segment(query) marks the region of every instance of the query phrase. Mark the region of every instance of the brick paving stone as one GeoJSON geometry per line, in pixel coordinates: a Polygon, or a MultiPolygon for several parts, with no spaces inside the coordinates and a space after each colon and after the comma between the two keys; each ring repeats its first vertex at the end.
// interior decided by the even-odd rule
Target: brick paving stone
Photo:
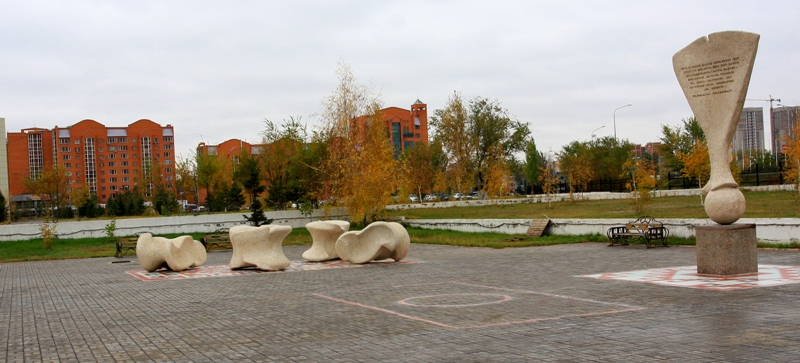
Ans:
{"type": "MultiPolygon", "coordinates": [[[[696,261],[694,248],[682,247],[647,249],[636,246],[607,248],[602,242],[542,247],[495,249],[413,245],[408,257],[421,263],[285,273],[265,273],[180,280],[142,281],[124,272],[139,268],[135,256],[126,256],[130,263],[110,264],[115,258],[9,263],[0,265],[0,361],[121,362],[271,362],[514,362],[519,361],[572,362],[576,361],[705,362],[796,361],[800,353],[800,284],[731,291],[710,291],[623,281],[588,279],[580,275],[693,265],[696,261]],[[411,298],[425,306],[401,305],[400,300],[411,298]],[[501,295],[508,295],[511,301],[486,304],[501,295]],[[609,311],[625,306],[638,308],[634,310],[609,311]]],[[[759,250],[760,264],[800,266],[800,252],[759,250]]],[[[207,265],[224,265],[230,261],[230,251],[209,252],[207,265]]],[[[284,247],[287,257],[296,261],[307,247],[284,247]]]]}

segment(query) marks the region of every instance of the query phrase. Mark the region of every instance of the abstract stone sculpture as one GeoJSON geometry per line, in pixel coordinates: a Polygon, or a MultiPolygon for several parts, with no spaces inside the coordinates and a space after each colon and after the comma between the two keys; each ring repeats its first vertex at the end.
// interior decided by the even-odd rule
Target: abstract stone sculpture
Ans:
{"type": "Polygon", "coordinates": [[[140,264],[143,269],[149,272],[154,271],[162,267],[175,271],[182,271],[192,267],[199,266],[205,263],[207,257],[205,249],[202,244],[198,241],[193,240],[191,236],[181,236],[174,239],[169,239],[161,237],[154,237],[149,233],[145,233],[138,237],[136,248],[136,254],[140,264]]]}
{"type": "Polygon", "coordinates": [[[374,260],[379,260],[391,258],[398,262],[405,257],[410,247],[410,238],[404,227],[398,223],[392,222],[374,222],[361,231],[354,231],[343,233],[336,242],[335,247],[336,252],[341,259],[352,263],[361,264],[374,260]]]}
{"type": "Polygon", "coordinates": [[[758,34],[736,31],[713,33],[698,39],[673,56],[673,65],[675,73],[694,114],[705,134],[710,158],[711,174],[709,180],[703,189],[703,194],[708,194],[704,206],[707,214],[712,220],[720,224],[731,224],[738,220],[744,213],[746,205],[745,199],[733,177],[730,169],[731,155],[729,149],[742,111],[760,37],[758,34]]]}
{"type": "Polygon", "coordinates": [[[312,244],[311,248],[303,253],[302,257],[306,260],[314,262],[320,262],[335,259],[339,257],[336,252],[335,245],[338,238],[344,233],[348,231],[350,227],[350,222],[334,220],[332,221],[317,221],[306,224],[306,228],[312,236],[312,244]]]}
{"type": "Polygon", "coordinates": [[[230,269],[236,269],[248,267],[255,267],[259,269],[272,271],[284,269],[290,265],[290,261],[284,254],[282,248],[282,243],[284,239],[292,230],[291,226],[268,225],[257,227],[240,225],[230,229],[229,233],[233,250],[230,265],[230,269]]]}

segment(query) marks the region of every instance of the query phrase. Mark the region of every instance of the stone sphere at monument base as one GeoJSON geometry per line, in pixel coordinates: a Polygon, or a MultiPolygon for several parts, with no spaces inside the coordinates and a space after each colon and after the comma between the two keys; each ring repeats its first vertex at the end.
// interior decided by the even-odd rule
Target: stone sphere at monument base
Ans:
{"type": "Polygon", "coordinates": [[[705,210],[710,219],[719,224],[726,225],[736,222],[744,214],[746,207],[746,201],[742,192],[737,188],[724,188],[716,190],[712,190],[706,197],[704,204],[705,210]]]}

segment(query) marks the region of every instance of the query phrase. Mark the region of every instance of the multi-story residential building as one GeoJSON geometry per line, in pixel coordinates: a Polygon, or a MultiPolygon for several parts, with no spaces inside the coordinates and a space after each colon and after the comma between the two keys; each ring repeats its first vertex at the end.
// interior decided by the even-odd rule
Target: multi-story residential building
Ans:
{"type": "MultiPolygon", "coordinates": [[[[258,144],[254,145],[242,140],[236,139],[229,139],[219,144],[213,145],[202,142],[198,145],[196,150],[198,155],[215,156],[219,159],[224,160],[231,166],[230,174],[234,171],[237,164],[239,164],[239,159],[244,151],[252,155],[257,155],[261,153],[265,145],[258,144]]],[[[197,188],[196,194],[194,202],[198,204],[203,204],[208,194],[207,188],[197,188]]],[[[227,178],[231,177],[229,174],[227,178]]]]}
{"type": "MultiPolygon", "coordinates": [[[[397,107],[389,107],[381,110],[389,138],[389,141],[394,149],[395,158],[399,155],[406,149],[418,143],[428,144],[428,134],[427,105],[417,99],[411,106],[410,110],[397,107]]],[[[353,127],[358,127],[365,124],[368,116],[361,116],[352,120],[353,127]]]]}
{"type": "Polygon", "coordinates": [[[105,203],[119,193],[140,184],[148,190],[153,187],[147,181],[158,180],[171,189],[175,179],[174,129],[171,125],[162,126],[150,120],[143,119],[123,127],[107,127],[93,120],[84,120],[67,127],[56,127],[52,129],[34,128],[24,129],[17,133],[8,133],[9,187],[11,196],[22,196],[30,193],[23,182],[27,179],[37,179],[44,172],[56,166],[64,170],[70,189],[84,188],[97,195],[100,203],[105,203]]]}
{"type": "Polygon", "coordinates": [[[760,151],[764,150],[764,133],[763,108],[759,107],[744,107],[732,142],[734,152],[760,151]]]}
{"type": "Polygon", "coordinates": [[[785,146],[788,139],[794,137],[794,130],[800,116],[800,106],[781,106],[773,109],[772,116],[772,141],[771,150],[774,156],[782,153],[786,153],[785,146]]]}
{"type": "Polygon", "coordinates": [[[411,106],[410,110],[403,109],[398,107],[390,107],[382,110],[385,119],[386,127],[389,132],[390,140],[397,156],[407,148],[419,143],[428,144],[427,105],[418,99],[411,106]]]}

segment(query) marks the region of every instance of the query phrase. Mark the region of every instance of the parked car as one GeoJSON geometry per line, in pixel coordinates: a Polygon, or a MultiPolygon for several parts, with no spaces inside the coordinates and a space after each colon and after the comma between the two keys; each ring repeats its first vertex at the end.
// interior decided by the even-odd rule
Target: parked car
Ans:
{"type": "Polygon", "coordinates": [[[460,193],[455,193],[452,195],[452,199],[455,200],[461,200],[462,198],[462,194],[460,193]]]}
{"type": "Polygon", "coordinates": [[[437,196],[433,194],[429,194],[424,197],[425,202],[426,201],[435,201],[437,200],[437,196]]]}
{"type": "Polygon", "coordinates": [[[448,201],[451,197],[450,194],[443,194],[440,196],[440,200],[444,201],[448,201]]]}
{"type": "Polygon", "coordinates": [[[419,201],[419,199],[415,194],[411,194],[410,196],[409,194],[409,198],[410,202],[414,203],[415,202],[419,201]]]}

